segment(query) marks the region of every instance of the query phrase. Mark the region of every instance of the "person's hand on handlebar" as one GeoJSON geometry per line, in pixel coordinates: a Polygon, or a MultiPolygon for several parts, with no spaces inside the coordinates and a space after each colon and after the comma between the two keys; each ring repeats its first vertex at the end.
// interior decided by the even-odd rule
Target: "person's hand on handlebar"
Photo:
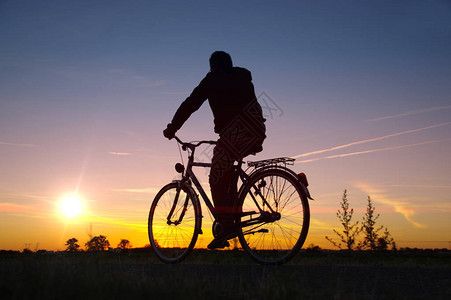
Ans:
{"type": "Polygon", "coordinates": [[[171,123],[170,122],[167,126],[167,128],[163,131],[163,135],[170,140],[173,139],[177,130],[175,129],[171,123]]]}

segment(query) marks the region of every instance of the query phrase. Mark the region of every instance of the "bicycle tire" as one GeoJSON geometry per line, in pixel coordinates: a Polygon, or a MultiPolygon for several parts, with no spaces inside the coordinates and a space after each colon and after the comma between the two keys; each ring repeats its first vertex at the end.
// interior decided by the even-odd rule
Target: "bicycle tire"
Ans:
{"type": "MultiPolygon", "coordinates": [[[[239,240],[242,247],[254,260],[261,264],[268,265],[275,265],[284,263],[293,258],[295,254],[299,252],[307,237],[310,219],[310,213],[308,200],[296,175],[292,171],[279,167],[260,170],[250,176],[246,183],[250,188],[255,198],[258,202],[263,211],[269,212],[267,205],[262,205],[262,194],[274,211],[280,213],[280,219],[272,222],[258,222],[254,225],[240,228],[239,240]],[[259,190],[261,195],[256,191],[259,190]]],[[[258,209],[247,188],[243,185],[240,190],[239,197],[239,201],[243,208],[242,212],[241,223],[254,219],[260,220],[261,216],[258,209]]]]}
{"type": "Polygon", "coordinates": [[[201,229],[201,210],[199,202],[191,187],[185,184],[180,187],[178,200],[173,210],[172,218],[170,223],[167,218],[173,206],[179,183],[173,182],[163,187],[157,194],[152,203],[149,214],[148,223],[148,233],[151,246],[153,250],[160,260],[166,263],[178,263],[185,259],[194,247],[199,233],[201,229]],[[176,222],[184,212],[182,220],[178,225],[176,222]]]}

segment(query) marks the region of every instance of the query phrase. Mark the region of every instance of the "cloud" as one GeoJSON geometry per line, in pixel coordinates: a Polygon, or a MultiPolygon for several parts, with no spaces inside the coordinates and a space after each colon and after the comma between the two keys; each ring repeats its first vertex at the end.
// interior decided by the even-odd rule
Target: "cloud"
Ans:
{"type": "Polygon", "coordinates": [[[144,85],[142,86],[147,87],[158,87],[163,85],[167,82],[164,80],[156,80],[158,81],[154,81],[150,82],[151,81],[144,83],[144,85]]]}
{"type": "Polygon", "coordinates": [[[399,187],[406,188],[404,187],[412,188],[416,188],[425,189],[423,188],[432,189],[451,189],[451,185],[417,185],[419,184],[412,185],[408,185],[394,184],[389,186],[394,187],[399,187]]]}
{"type": "Polygon", "coordinates": [[[406,220],[416,227],[422,229],[427,228],[427,225],[414,221],[411,217],[412,216],[416,213],[415,210],[412,209],[402,205],[394,204],[395,211],[402,214],[406,220]]]}
{"type": "Polygon", "coordinates": [[[16,143],[0,142],[0,145],[12,146],[23,147],[34,147],[36,146],[32,144],[16,143]]]}
{"type": "Polygon", "coordinates": [[[127,216],[117,217],[117,213],[115,216],[109,216],[101,215],[103,216],[95,215],[87,215],[81,218],[79,218],[87,223],[102,224],[106,224],[118,228],[122,228],[122,229],[126,228],[130,230],[136,230],[142,232],[147,232],[148,228],[146,223],[144,225],[142,221],[133,221],[129,219],[135,219],[135,216],[127,216]]]}
{"type": "Polygon", "coordinates": [[[122,152],[108,152],[108,154],[119,156],[129,156],[133,155],[132,153],[122,152]]]}
{"type": "Polygon", "coordinates": [[[448,106],[442,106],[434,107],[418,110],[411,111],[407,111],[407,112],[394,115],[387,116],[371,119],[366,121],[372,122],[390,119],[419,114],[436,111],[443,110],[451,109],[451,105],[446,105],[448,106]]]}
{"type": "Polygon", "coordinates": [[[311,228],[317,231],[320,230],[329,230],[332,228],[331,224],[327,223],[315,218],[311,218],[310,220],[311,228]]]}
{"type": "Polygon", "coordinates": [[[362,151],[335,155],[324,157],[316,158],[305,160],[294,162],[297,163],[305,163],[326,159],[339,158],[352,156],[371,153],[383,151],[393,150],[412,147],[429,144],[435,143],[440,141],[436,140],[438,141],[430,141],[413,144],[404,145],[391,147],[374,149],[362,151]]]}
{"type": "Polygon", "coordinates": [[[0,212],[27,212],[34,211],[34,208],[28,205],[24,205],[12,203],[0,203],[0,212]]]}
{"type": "Polygon", "coordinates": [[[140,76],[133,76],[133,79],[140,84],[141,87],[158,87],[163,85],[167,82],[164,80],[162,80],[150,81],[144,77],[140,76]]]}
{"type": "Polygon", "coordinates": [[[168,95],[172,95],[176,96],[183,95],[188,95],[192,92],[187,91],[183,92],[169,91],[165,92],[161,92],[161,94],[168,95]]]}
{"type": "Polygon", "coordinates": [[[372,200],[385,204],[394,208],[395,212],[399,213],[410,223],[415,227],[423,229],[428,226],[415,221],[412,218],[416,213],[415,209],[413,208],[411,203],[403,202],[392,198],[386,195],[384,191],[373,187],[366,183],[355,183],[356,187],[370,196],[372,200]]]}
{"type": "Polygon", "coordinates": [[[140,188],[136,189],[113,189],[113,191],[120,192],[140,193],[156,193],[161,189],[157,188],[140,188]]]}
{"type": "Polygon", "coordinates": [[[446,126],[451,124],[451,122],[444,122],[446,123],[442,123],[425,127],[404,131],[383,136],[370,139],[367,139],[350,143],[321,150],[306,153],[293,156],[293,158],[297,158],[309,156],[323,153],[337,150],[350,147],[356,145],[377,141],[389,138],[403,135],[417,132],[431,129],[439,127],[446,126]]]}
{"type": "Polygon", "coordinates": [[[149,88],[158,87],[166,84],[166,81],[161,79],[159,80],[150,80],[144,76],[138,75],[135,73],[125,69],[117,69],[113,68],[111,69],[107,69],[106,71],[111,74],[115,75],[122,78],[122,80],[130,81],[128,80],[130,80],[138,84],[139,87],[151,87],[149,88]]]}

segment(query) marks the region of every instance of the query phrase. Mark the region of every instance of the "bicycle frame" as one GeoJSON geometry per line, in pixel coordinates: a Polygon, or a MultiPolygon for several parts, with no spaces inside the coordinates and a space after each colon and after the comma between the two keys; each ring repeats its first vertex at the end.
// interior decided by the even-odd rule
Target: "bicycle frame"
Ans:
{"type": "MultiPolygon", "coordinates": [[[[169,224],[177,224],[181,222],[188,205],[188,195],[185,201],[184,210],[181,214],[178,220],[174,222],[170,220],[177,204],[180,191],[183,184],[189,184],[190,180],[191,180],[207,206],[215,220],[217,216],[213,205],[192,169],[194,167],[211,167],[211,163],[195,162],[194,157],[195,149],[202,144],[216,144],[216,141],[202,141],[196,144],[182,142],[179,138],[175,136],[175,139],[182,145],[183,151],[188,149],[192,152],[188,156],[188,162],[186,170],[182,170],[182,179],[178,181],[179,184],[173,206],[167,218],[169,224]]],[[[276,220],[280,219],[280,214],[274,211],[257,188],[255,193],[260,196],[263,201],[263,204],[267,206],[270,210],[269,217],[267,212],[265,215],[263,210],[259,204],[247,183],[247,179],[249,179],[249,175],[245,173],[241,167],[243,163],[241,159],[236,166],[236,171],[243,185],[246,189],[262,215],[267,217],[266,220],[268,221],[272,219],[276,220]]],[[[263,222],[261,219],[253,219],[242,223],[242,227],[247,226],[263,222]]],[[[248,212],[245,214],[250,215],[257,212],[248,212]]]]}

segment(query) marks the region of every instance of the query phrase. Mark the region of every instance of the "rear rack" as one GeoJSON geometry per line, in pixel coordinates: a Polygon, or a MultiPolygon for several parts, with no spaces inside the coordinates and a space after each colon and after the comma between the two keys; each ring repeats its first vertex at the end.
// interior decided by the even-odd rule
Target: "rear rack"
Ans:
{"type": "Polygon", "coordinates": [[[258,168],[267,166],[274,165],[282,164],[286,166],[287,165],[293,165],[295,160],[294,158],[286,157],[279,157],[281,158],[276,158],[263,160],[257,161],[248,161],[247,164],[249,167],[253,167],[258,168]]]}

